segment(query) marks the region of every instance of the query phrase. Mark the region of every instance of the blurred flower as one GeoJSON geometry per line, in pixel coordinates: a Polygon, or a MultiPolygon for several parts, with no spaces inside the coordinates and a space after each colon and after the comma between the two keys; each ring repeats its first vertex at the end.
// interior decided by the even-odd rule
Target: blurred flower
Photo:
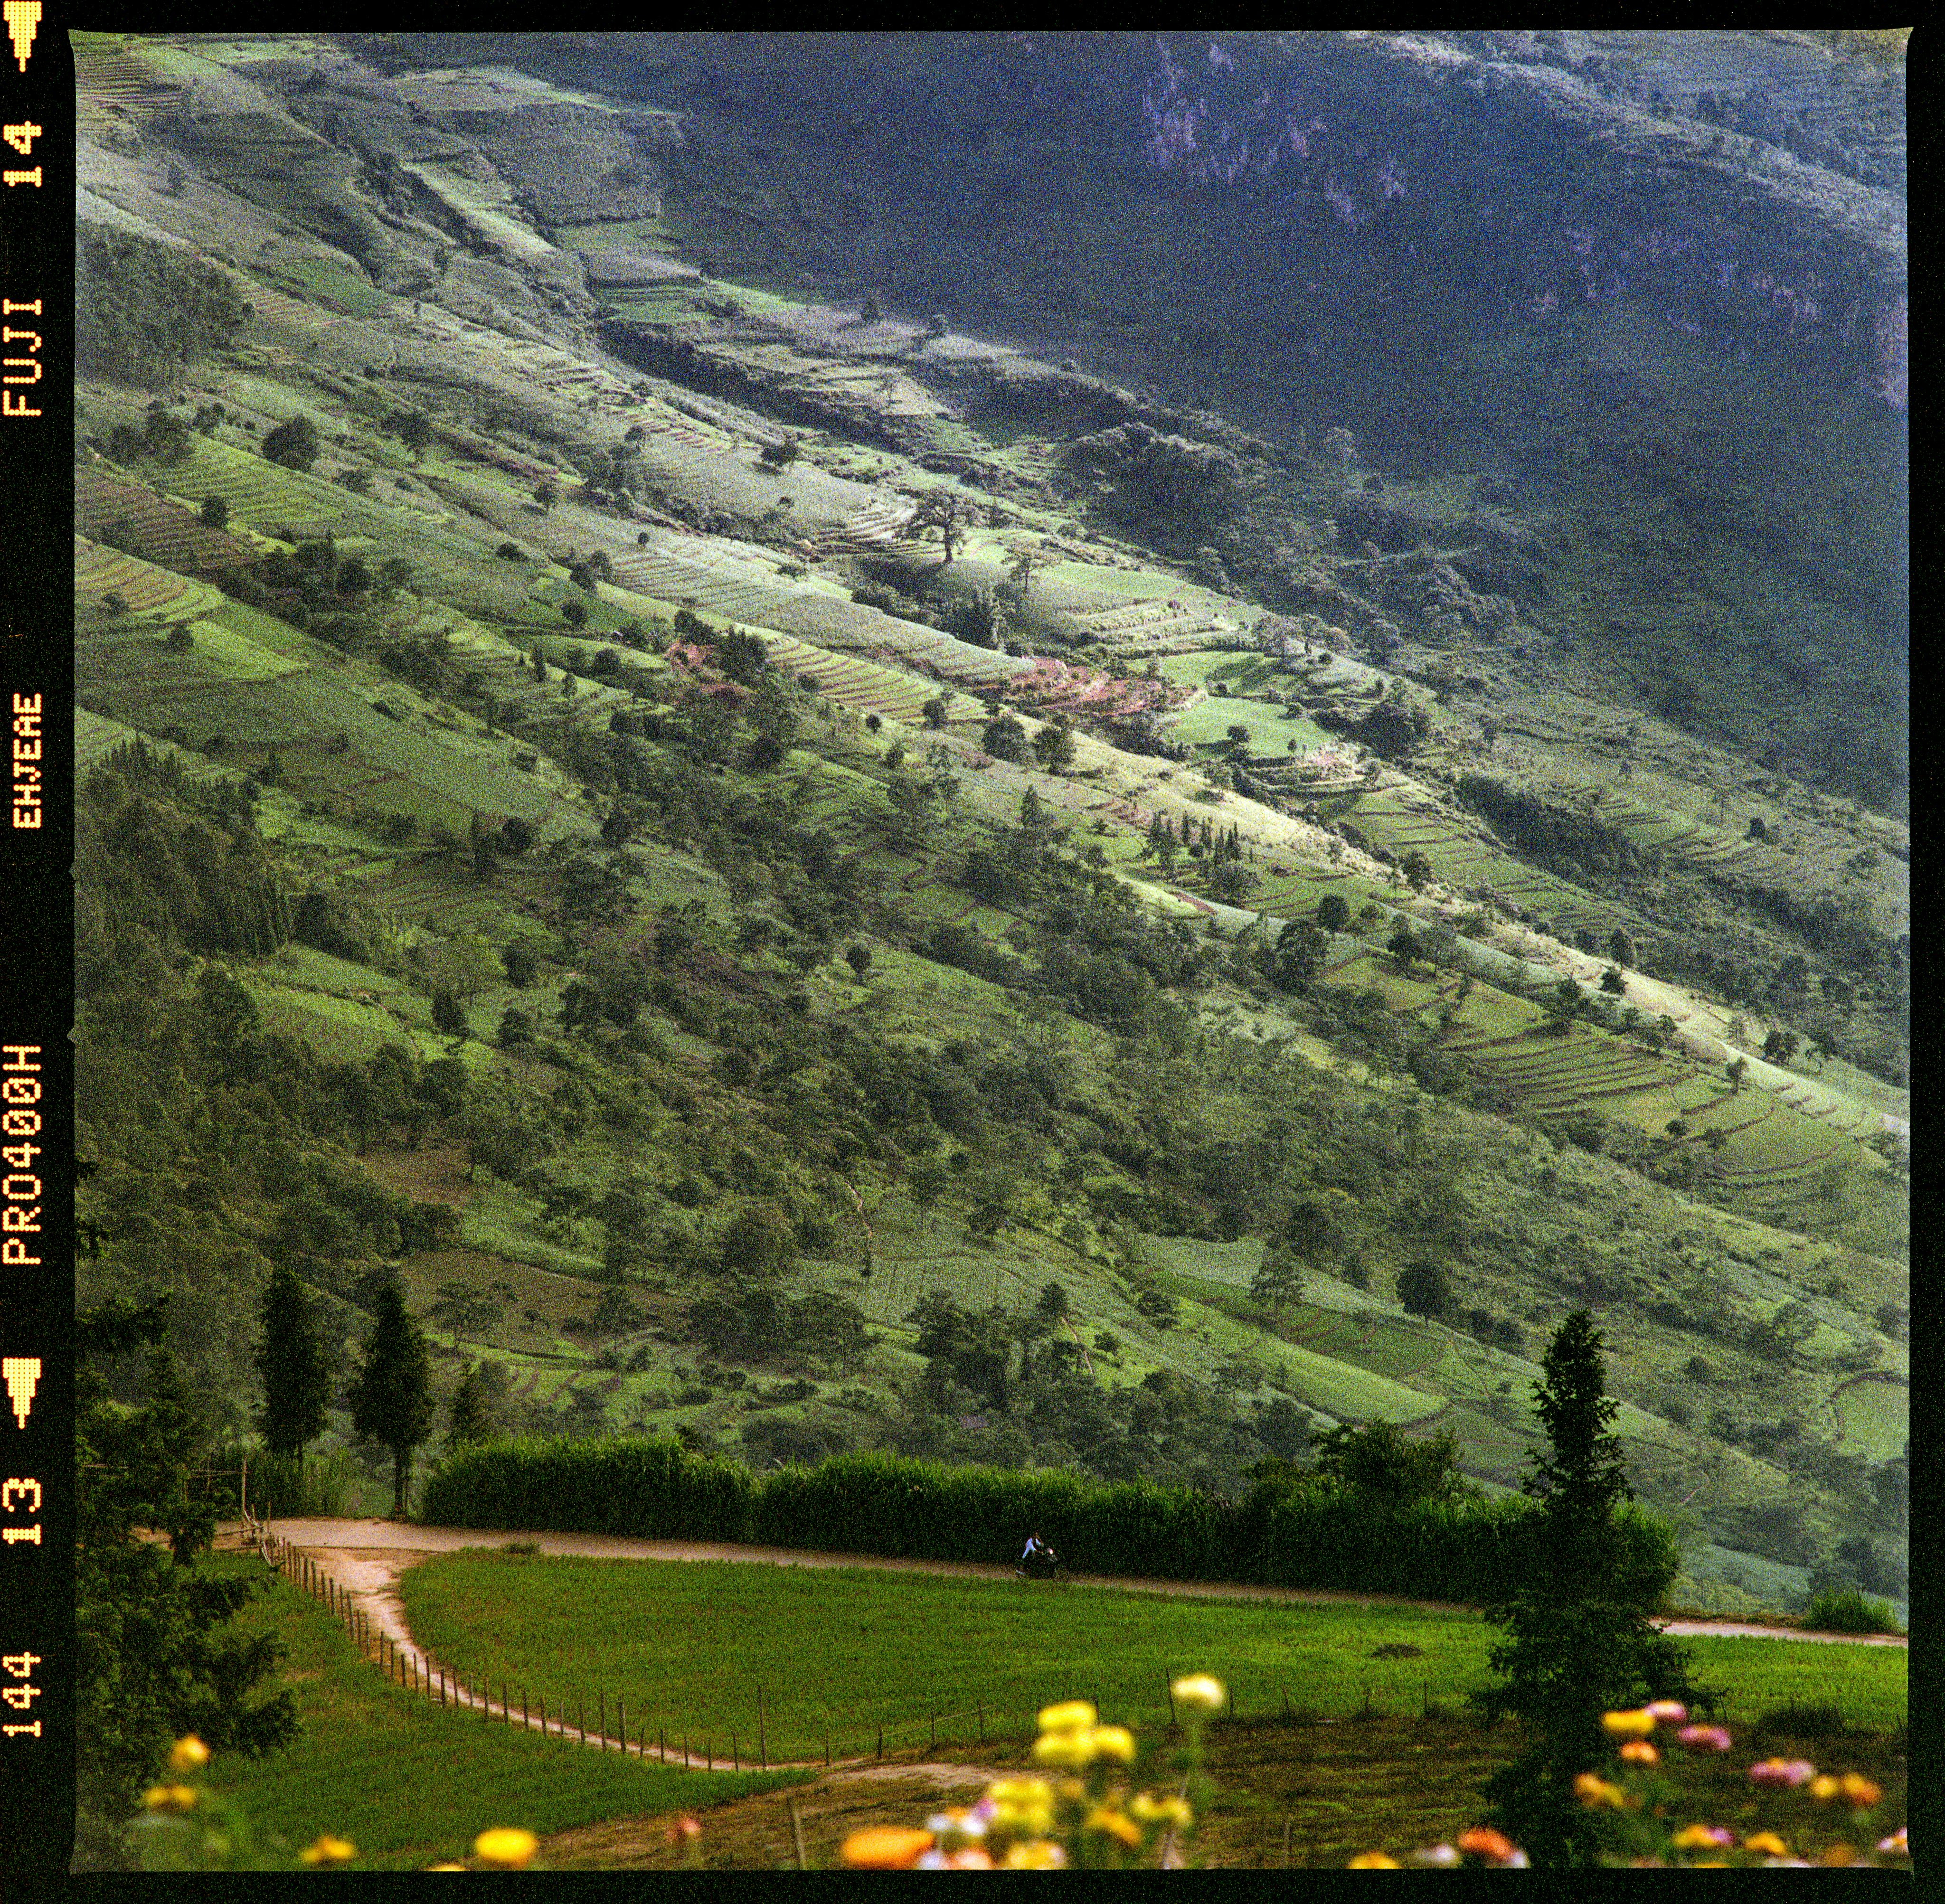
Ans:
{"type": "Polygon", "coordinates": [[[1043,1733],[1032,1747],[1031,1757],[1037,1765],[1077,1768],[1087,1765],[1095,1755],[1091,1733],[1087,1731],[1058,1731],[1043,1733]]]}
{"type": "Polygon", "coordinates": [[[1505,1863],[1512,1859],[1517,1850],[1506,1837],[1491,1828],[1475,1827],[1460,1835],[1455,1842],[1458,1852],[1481,1857],[1493,1863],[1505,1863]]]}
{"type": "Polygon", "coordinates": [[[446,1861],[423,1868],[428,1872],[465,1872],[468,1867],[458,1862],[446,1861]]]}
{"type": "Polygon", "coordinates": [[[1789,1761],[1773,1758],[1752,1764],[1749,1773],[1751,1782],[1759,1785],[1799,1787],[1810,1782],[1816,1775],[1814,1766],[1804,1760],[1789,1761]]]}
{"type": "Polygon", "coordinates": [[[1808,1789],[1810,1796],[1819,1803],[1825,1803],[1838,1796],[1842,1790],[1842,1782],[1836,1776],[1826,1774],[1820,1774],[1810,1782],[1808,1789]]]}
{"type": "Polygon", "coordinates": [[[1863,1861],[1860,1859],[1854,1847],[1839,1842],[1829,1847],[1819,1854],[1815,1862],[1820,1865],[1836,1867],[1849,1867],[1863,1861]]]}
{"type": "Polygon", "coordinates": [[[1606,1712],[1601,1721],[1604,1729],[1611,1735],[1626,1736],[1642,1736],[1652,1732],[1656,1723],[1654,1716],[1645,1709],[1606,1712]]]}
{"type": "Polygon", "coordinates": [[[1724,1728],[1715,1725],[1694,1724],[1684,1727],[1677,1735],[1678,1742],[1692,1748],[1726,1751],[1731,1748],[1732,1742],[1730,1733],[1724,1728]]]}
{"type": "Polygon", "coordinates": [[[1358,1854],[1350,1860],[1347,1869],[1401,1869],[1399,1861],[1380,1851],[1372,1851],[1358,1854]]]}
{"type": "Polygon", "coordinates": [[[1658,1764],[1660,1755],[1655,1747],[1645,1739],[1629,1739],[1620,1748],[1618,1756],[1625,1761],[1651,1767],[1658,1764]]]}
{"type": "Polygon", "coordinates": [[[995,1782],[988,1795],[994,1803],[993,1826],[998,1830],[1032,1837],[1043,1836],[1052,1829],[1054,1794],[1043,1779],[1009,1779],[995,1782]]]}
{"type": "Polygon", "coordinates": [[[1644,1708],[1658,1722],[1678,1724],[1685,1721],[1688,1717],[1687,1708],[1680,1702],[1672,1699],[1652,1701],[1644,1708]]]}
{"type": "Polygon", "coordinates": [[[1130,1848],[1139,1845],[1143,1835],[1141,1827],[1126,1814],[1110,1807],[1098,1806],[1083,1819],[1083,1829],[1105,1832],[1130,1848]]]}
{"type": "Polygon", "coordinates": [[[939,1835],[954,1835],[976,1838],[985,1835],[990,1813],[955,1808],[929,1816],[925,1822],[927,1829],[939,1835]]]}
{"type": "Polygon", "coordinates": [[[1672,1843],[1676,1849],[1718,1848],[1734,1844],[1734,1833],[1726,1828],[1696,1823],[1686,1827],[1672,1839],[1672,1843]]]}
{"type": "Polygon", "coordinates": [[[1882,1796],[1881,1788],[1869,1779],[1854,1773],[1843,1774],[1840,1781],[1844,1797],[1854,1810],[1867,1810],[1878,1804],[1882,1796]]]}
{"type": "Polygon", "coordinates": [[[200,1768],[208,1762],[211,1756],[209,1750],[198,1737],[190,1735],[176,1739],[168,1755],[171,1769],[180,1773],[187,1773],[200,1768]]]}
{"type": "Polygon", "coordinates": [[[1226,1701],[1226,1690],[1220,1681],[1204,1674],[1185,1677],[1174,1682],[1171,1689],[1176,1702],[1181,1705],[1212,1711],[1219,1708],[1226,1701]]]}
{"type": "Polygon", "coordinates": [[[473,1842],[474,1854],[489,1864],[519,1869],[526,1865],[538,1848],[539,1840],[533,1832],[518,1828],[494,1828],[480,1834],[473,1842]]]}
{"type": "Polygon", "coordinates": [[[1908,1856],[1907,1826],[1900,1826],[1897,1832],[1880,1841],[1876,1847],[1879,1852],[1891,1855],[1908,1856]]]}
{"type": "Polygon", "coordinates": [[[1042,1839],[1014,1844],[1007,1852],[1002,1868],[1009,1869],[1049,1869],[1065,1868],[1066,1862],[1065,1852],[1059,1844],[1042,1839]]]}
{"type": "Polygon", "coordinates": [[[1112,1759],[1124,1764],[1132,1764],[1136,1756],[1135,1740],[1130,1730],[1119,1726],[1094,1727],[1090,1736],[1094,1753],[1098,1757],[1112,1759]]]}
{"type": "Polygon", "coordinates": [[[1752,1834],[1744,1838],[1743,1848],[1747,1850],[1777,1856],[1789,1856],[1789,1848],[1784,1841],[1774,1832],[1765,1831],[1752,1834]]]}
{"type": "Polygon", "coordinates": [[[982,1847],[966,1847],[948,1853],[935,1848],[921,1853],[914,1868],[920,1869],[989,1870],[995,1869],[992,1858],[982,1847]]]}
{"type": "Polygon", "coordinates": [[[846,1865],[853,1869],[901,1869],[914,1868],[922,1854],[932,1847],[933,1835],[931,1832],[906,1827],[883,1826],[868,1828],[853,1832],[843,1841],[840,1854],[846,1865]]]}
{"type": "Polygon", "coordinates": [[[1147,1793],[1137,1794],[1130,1802],[1129,1810],[1136,1818],[1145,1822],[1167,1822],[1175,1826],[1185,1828],[1193,1822],[1194,1813],[1186,1799],[1173,1795],[1157,1798],[1147,1793]]]}
{"type": "Polygon", "coordinates": [[[1442,1843],[1414,1851],[1410,1856],[1413,1864],[1441,1868],[1454,1866],[1459,1862],[1459,1853],[1455,1847],[1449,1843],[1442,1843]]]}
{"type": "MultiPolygon", "coordinates": [[[[1577,1775],[1574,1782],[1574,1792],[1583,1806],[1593,1809],[1607,1807],[1618,1810],[1629,1807],[1629,1796],[1621,1787],[1589,1772],[1577,1775]]],[[[1460,1841],[1460,1849],[1466,1848],[1463,1837],[1460,1841]]]]}
{"type": "Polygon", "coordinates": [[[1091,1727],[1096,1723],[1098,1715],[1096,1707],[1090,1702],[1075,1700],[1054,1705],[1043,1709],[1039,1716],[1039,1728],[1042,1733],[1070,1733],[1091,1727]]]}
{"type": "Polygon", "coordinates": [[[322,1835],[300,1853],[302,1862],[309,1865],[349,1861],[356,1856],[356,1846],[350,1841],[326,1835],[322,1835]]]}
{"type": "Polygon", "coordinates": [[[143,1793],[143,1803],[149,1810],[172,1809],[186,1810],[193,1807],[197,1801],[197,1794],[194,1788],[184,1785],[174,1784],[149,1787],[143,1793]]]}

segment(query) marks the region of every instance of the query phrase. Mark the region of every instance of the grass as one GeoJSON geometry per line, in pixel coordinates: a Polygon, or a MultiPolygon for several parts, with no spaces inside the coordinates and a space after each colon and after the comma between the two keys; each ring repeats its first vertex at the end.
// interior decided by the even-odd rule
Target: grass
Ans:
{"type": "MultiPolygon", "coordinates": [[[[1276,1604],[903,1575],[868,1569],[802,1570],[724,1563],[666,1563],[519,1557],[476,1549],[436,1558],[407,1572],[400,1588],[412,1631],[451,1668],[547,1691],[550,1701],[623,1698],[652,1724],[754,1745],[760,1687],[770,1758],[840,1757],[902,1745],[1028,1731],[1040,1705],[1074,1695],[1150,1729],[1167,1722],[1167,1676],[1191,1669],[1211,1671],[1229,1685],[1240,1717],[1268,1718],[1290,1709],[1343,1719],[1364,1711],[1416,1715],[1429,1704],[1455,1708],[1485,1678],[1495,1631],[1469,1612],[1386,1605],[1276,1604]],[[1409,1656],[1373,1658],[1376,1648],[1401,1644],[1419,1650],[1409,1656]]],[[[1834,1660],[1827,1647],[1784,1641],[1705,1640],[1694,1642],[1700,1680],[1725,1687],[1730,1724],[1786,1704],[1834,1703],[1853,1727],[1886,1730],[1904,1722],[1906,1659],[1896,1649],[1854,1649],[1834,1660]]]]}
{"type": "MultiPolygon", "coordinates": [[[[274,1579],[237,1618],[242,1631],[273,1635],[289,1649],[277,1680],[294,1696],[303,1728],[293,1745],[260,1761],[219,1756],[211,1764],[211,1782],[240,1803],[260,1836],[279,1836],[295,1848],[326,1830],[358,1846],[357,1869],[411,1869],[467,1854],[476,1834],[494,1825],[519,1825],[545,1834],[625,1812],[687,1809],[796,1782],[791,1774],[693,1773],[553,1742],[428,1702],[391,1684],[361,1656],[341,1625],[285,1581],[274,1579]]],[[[267,1578],[255,1556],[223,1554],[207,1562],[213,1573],[267,1578]]]]}

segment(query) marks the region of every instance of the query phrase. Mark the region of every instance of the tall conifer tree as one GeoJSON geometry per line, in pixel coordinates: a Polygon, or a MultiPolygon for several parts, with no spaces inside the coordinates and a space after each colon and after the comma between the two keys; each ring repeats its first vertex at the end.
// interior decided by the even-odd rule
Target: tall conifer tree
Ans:
{"type": "Polygon", "coordinates": [[[422,1330],[407,1311],[397,1283],[388,1282],[379,1292],[374,1324],[350,1398],[354,1431],[390,1450],[394,1459],[393,1518],[404,1517],[413,1451],[427,1438],[433,1423],[433,1406],[428,1354],[422,1330]]]}
{"type": "Polygon", "coordinates": [[[273,1455],[301,1458],[306,1444],[324,1429],[331,1388],[331,1371],[319,1338],[312,1308],[294,1271],[285,1263],[275,1266],[264,1293],[261,1311],[262,1336],[255,1359],[263,1383],[264,1396],[258,1419],[266,1445],[273,1455]]]}
{"type": "Polygon", "coordinates": [[[1515,1716],[1524,1728],[1524,1750],[1486,1783],[1493,1822],[1524,1848],[1535,1867],[1588,1866],[1598,1861],[1595,1820],[1574,1792],[1574,1776],[1599,1767],[1607,1754],[1601,1715],[1663,1697],[1707,1705],[1712,1696],[1691,1684],[1688,1650],[1659,1633],[1649,1619],[1672,1579],[1678,1557],[1671,1533],[1647,1564],[1629,1569],[1617,1513],[1632,1496],[1611,1424],[1618,1406],[1605,1394],[1602,1339],[1585,1310],[1568,1316],[1549,1345],[1533,1392],[1535,1412],[1549,1439],[1548,1451],[1534,1455],[1522,1487],[1540,1499],[1533,1553],[1518,1592],[1487,1613],[1509,1635],[1488,1656],[1499,1681],[1475,1697],[1487,1717],[1515,1716]]]}

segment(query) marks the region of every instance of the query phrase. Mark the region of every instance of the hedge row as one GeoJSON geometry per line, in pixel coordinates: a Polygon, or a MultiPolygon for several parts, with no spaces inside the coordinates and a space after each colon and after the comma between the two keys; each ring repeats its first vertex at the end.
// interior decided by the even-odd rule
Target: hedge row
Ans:
{"type": "MultiPolygon", "coordinates": [[[[733,1541],[892,1557],[997,1563],[1017,1556],[1027,1533],[1037,1532],[1077,1570],[1088,1574],[1244,1582],[1389,1594],[1477,1605],[1512,1594],[1537,1566],[1536,1508],[1521,1497],[1383,1507],[1353,1495],[1267,1483],[1241,1503],[1141,1481],[1106,1485],[1065,1472],[999,1471],[862,1453],[756,1477],[740,1465],[695,1456],[672,1440],[619,1439],[597,1441],[519,1440],[470,1447],[446,1458],[428,1479],[421,1514],[433,1524],[733,1541]]],[[[1657,1600],[1673,1580],[1680,1558],[1672,1530],[1658,1517],[1629,1508],[1619,1518],[1616,1586],[1623,1597],[1657,1600]]]]}

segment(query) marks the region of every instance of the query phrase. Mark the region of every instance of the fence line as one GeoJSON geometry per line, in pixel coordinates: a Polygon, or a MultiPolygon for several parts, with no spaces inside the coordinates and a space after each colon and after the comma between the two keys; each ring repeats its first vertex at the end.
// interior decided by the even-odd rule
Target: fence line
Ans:
{"type": "MultiPolygon", "coordinates": [[[[332,1615],[365,1658],[406,1691],[442,1705],[479,1708],[484,1723],[495,1717],[491,1685],[482,1679],[470,1683],[449,1673],[418,1645],[401,1642],[376,1627],[334,1576],[271,1528],[269,1519],[245,1510],[244,1537],[268,1566],[332,1615]]],[[[627,1737],[625,1704],[618,1694],[618,1741],[607,1735],[606,1687],[597,1688],[600,1716],[596,1734],[590,1741],[584,1722],[570,1724],[565,1700],[556,1700],[551,1718],[544,1694],[534,1711],[526,1687],[501,1682],[498,1716],[501,1721],[566,1741],[577,1732],[581,1743],[635,1755],[645,1761],[674,1764],[677,1754],[667,1742],[671,1722],[678,1729],[683,1764],[710,1770],[723,1770],[707,1738],[700,1754],[692,1754],[688,1742],[694,1735],[666,1715],[655,1722],[656,1742],[651,1745],[646,1701],[632,1745],[627,1737]],[[520,1690],[519,1718],[515,1718],[510,1690],[520,1690]]],[[[1002,1708],[979,1699],[972,1708],[935,1712],[903,1721],[868,1721],[875,1734],[875,1751],[859,1751],[855,1759],[884,1758],[888,1738],[895,1750],[903,1742],[938,1746],[941,1725],[955,1729],[966,1743],[1007,1736],[1002,1708]]],[[[760,1687],[755,1693],[759,1766],[769,1770],[767,1736],[776,1716],[774,1694],[760,1687]]],[[[1067,1695],[1052,1693],[1022,1712],[1019,1736],[1034,1736],[1040,1707],[1067,1695]]],[[[731,1769],[741,1769],[740,1733],[732,1733],[731,1769]]],[[[824,1764],[834,1762],[828,1724],[822,1728],[824,1764]]],[[[1171,1696],[1169,1731],[1176,1730],[1171,1696]]]]}

